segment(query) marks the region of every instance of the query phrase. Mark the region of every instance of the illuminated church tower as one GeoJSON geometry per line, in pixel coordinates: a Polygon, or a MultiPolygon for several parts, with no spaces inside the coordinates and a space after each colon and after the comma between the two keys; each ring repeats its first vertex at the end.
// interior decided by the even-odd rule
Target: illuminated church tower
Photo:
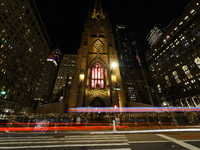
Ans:
{"type": "Polygon", "coordinates": [[[78,51],[77,66],[72,82],[69,98],[67,101],[68,108],[83,107],[111,107],[116,106],[121,107],[125,107],[126,103],[124,95],[123,85],[122,79],[120,73],[118,61],[118,55],[115,47],[114,36],[111,25],[109,21],[108,13],[103,11],[102,6],[100,0],[96,0],[93,10],[89,10],[88,15],[87,21],[85,23],[84,30],[82,33],[81,45],[78,51]]]}

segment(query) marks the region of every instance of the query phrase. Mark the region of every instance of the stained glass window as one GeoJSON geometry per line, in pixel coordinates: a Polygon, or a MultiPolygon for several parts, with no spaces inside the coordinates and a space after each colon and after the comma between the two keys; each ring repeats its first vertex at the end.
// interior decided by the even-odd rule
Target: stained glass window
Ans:
{"type": "Polygon", "coordinates": [[[100,88],[104,88],[104,69],[101,65],[100,63],[96,63],[93,67],[92,69],[91,76],[91,88],[96,88],[97,84],[98,86],[99,84],[100,88]]]}
{"type": "Polygon", "coordinates": [[[93,67],[92,72],[92,78],[94,78],[94,73],[95,71],[93,67]]]}

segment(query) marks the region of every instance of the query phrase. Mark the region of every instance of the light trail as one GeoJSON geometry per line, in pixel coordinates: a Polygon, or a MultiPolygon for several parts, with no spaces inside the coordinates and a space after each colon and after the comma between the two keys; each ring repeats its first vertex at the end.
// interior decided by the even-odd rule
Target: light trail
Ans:
{"type": "Polygon", "coordinates": [[[69,112],[99,112],[97,113],[102,112],[191,112],[189,111],[194,112],[198,112],[200,111],[200,107],[116,107],[118,108],[112,107],[79,107],[75,108],[71,108],[70,107],[69,112]]]}
{"type": "MultiPolygon", "coordinates": [[[[35,132],[39,131],[41,132],[42,131],[50,131],[65,130],[104,130],[108,129],[112,130],[113,128],[113,126],[56,126],[52,127],[0,127],[0,132],[9,131],[9,132],[12,131],[34,131],[32,132],[37,131],[35,132]]],[[[120,129],[126,128],[129,126],[118,126],[115,128],[120,129]]]]}

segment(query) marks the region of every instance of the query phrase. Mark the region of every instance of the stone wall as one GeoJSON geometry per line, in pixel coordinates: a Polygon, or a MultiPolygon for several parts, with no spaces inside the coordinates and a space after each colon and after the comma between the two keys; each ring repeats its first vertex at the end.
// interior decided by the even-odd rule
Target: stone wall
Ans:
{"type": "Polygon", "coordinates": [[[36,113],[66,113],[67,112],[66,108],[66,104],[62,102],[58,102],[56,103],[52,103],[44,105],[42,105],[38,106],[37,111],[36,109],[36,113]]]}

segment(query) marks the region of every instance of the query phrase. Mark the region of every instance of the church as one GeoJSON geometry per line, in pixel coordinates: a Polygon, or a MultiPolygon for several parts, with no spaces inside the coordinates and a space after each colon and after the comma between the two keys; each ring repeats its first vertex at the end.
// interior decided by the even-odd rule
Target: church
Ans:
{"type": "Polygon", "coordinates": [[[87,19],[84,25],[84,29],[82,35],[80,47],[78,50],[77,62],[77,66],[73,77],[71,87],[68,98],[63,100],[67,103],[67,108],[84,107],[125,107],[127,102],[126,103],[123,87],[123,82],[120,73],[118,58],[118,54],[115,45],[114,35],[112,31],[112,27],[109,21],[109,17],[108,13],[102,9],[102,5],[100,0],[96,0],[94,7],[88,13],[87,19]]]}

